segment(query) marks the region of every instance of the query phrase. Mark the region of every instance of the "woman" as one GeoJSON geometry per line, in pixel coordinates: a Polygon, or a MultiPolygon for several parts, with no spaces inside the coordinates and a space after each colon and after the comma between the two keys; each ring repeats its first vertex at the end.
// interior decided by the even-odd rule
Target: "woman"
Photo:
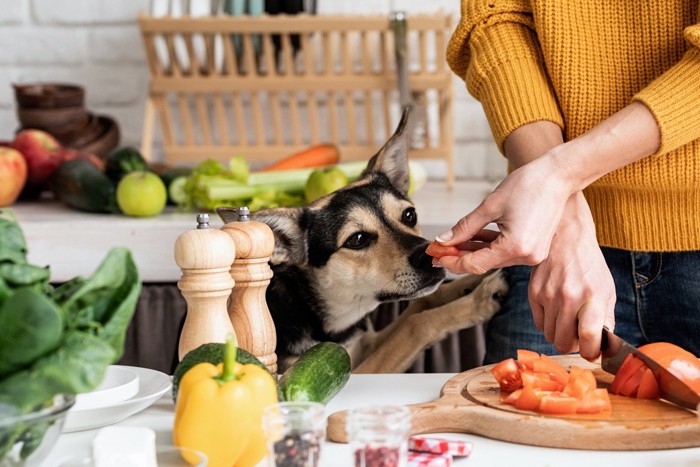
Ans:
{"type": "Polygon", "coordinates": [[[466,81],[469,91],[482,103],[497,143],[513,169],[491,195],[437,240],[463,248],[461,256],[441,258],[441,265],[456,273],[479,273],[496,267],[507,267],[511,292],[503,307],[487,327],[487,364],[513,355],[518,347],[549,353],[579,351],[584,358],[595,359],[600,353],[601,328],[606,325],[636,346],[652,341],[669,341],[700,355],[700,33],[698,1],[682,0],[629,2],[518,0],[463,0],[461,20],[449,44],[447,58],[452,70],[466,81]],[[489,222],[497,222],[499,233],[484,229],[489,222]]]}

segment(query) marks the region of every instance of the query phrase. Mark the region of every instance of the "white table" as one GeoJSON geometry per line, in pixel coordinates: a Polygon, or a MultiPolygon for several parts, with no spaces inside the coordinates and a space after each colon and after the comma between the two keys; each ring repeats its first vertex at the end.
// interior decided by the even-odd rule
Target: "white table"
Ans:
{"type": "MultiPolygon", "coordinates": [[[[668,467],[672,466],[685,467],[700,466],[700,448],[658,451],[614,452],[588,451],[542,448],[508,443],[472,435],[444,434],[443,436],[471,441],[475,447],[470,457],[456,460],[455,466],[490,467],[510,466],[525,467],[626,467],[668,467]]],[[[370,404],[404,404],[426,402],[436,398],[441,387],[452,375],[448,374],[398,374],[394,375],[352,375],[347,385],[327,406],[327,414],[342,410],[370,404]]],[[[125,420],[119,425],[149,427],[156,431],[158,444],[172,444],[173,404],[167,394],[148,409],[125,420]]],[[[89,453],[90,444],[98,430],[62,434],[48,459],[41,467],[55,467],[68,457],[89,453]]],[[[327,467],[352,467],[352,458],[347,445],[327,442],[323,448],[322,466],[327,467]]]]}

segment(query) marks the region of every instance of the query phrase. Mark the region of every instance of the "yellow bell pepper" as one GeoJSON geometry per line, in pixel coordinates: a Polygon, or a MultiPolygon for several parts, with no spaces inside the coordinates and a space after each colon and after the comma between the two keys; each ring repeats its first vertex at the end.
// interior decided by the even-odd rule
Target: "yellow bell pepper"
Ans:
{"type": "Polygon", "coordinates": [[[200,363],[189,369],[181,379],[177,400],[173,434],[174,445],[202,451],[208,456],[210,467],[253,467],[267,455],[266,443],[262,427],[262,410],[268,405],[278,401],[276,384],[272,375],[258,366],[251,364],[244,365],[236,362],[236,346],[234,338],[230,337],[227,341],[223,364],[200,363]]]}

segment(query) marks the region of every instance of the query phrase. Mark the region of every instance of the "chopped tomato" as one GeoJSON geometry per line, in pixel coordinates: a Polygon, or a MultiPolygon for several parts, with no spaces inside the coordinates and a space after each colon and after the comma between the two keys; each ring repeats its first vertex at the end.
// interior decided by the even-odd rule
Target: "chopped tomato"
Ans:
{"type": "Polygon", "coordinates": [[[568,382],[569,374],[565,368],[549,356],[542,354],[539,359],[533,360],[533,368],[535,372],[548,374],[556,381],[564,385],[568,382]]]}
{"type": "Polygon", "coordinates": [[[586,394],[597,388],[597,382],[592,372],[575,366],[572,366],[569,379],[563,390],[564,393],[574,397],[581,398],[586,394]]]}
{"type": "MultiPolygon", "coordinates": [[[[643,361],[631,354],[628,354],[623,361],[613,380],[610,391],[614,394],[618,395],[622,395],[622,391],[629,379],[641,368],[646,367],[643,361]]],[[[637,382],[641,381],[641,377],[637,382]]],[[[628,388],[626,392],[630,392],[628,388]]]]}
{"type": "Polygon", "coordinates": [[[426,250],[426,254],[436,258],[440,258],[446,256],[459,256],[460,251],[457,247],[453,246],[448,246],[444,245],[437,241],[432,241],[428,246],[426,250]]]}
{"type": "Polygon", "coordinates": [[[518,365],[513,358],[509,358],[495,365],[491,371],[500,387],[501,391],[507,392],[511,392],[522,387],[522,381],[518,365]]]}
{"type": "Polygon", "coordinates": [[[525,368],[529,370],[534,370],[533,364],[535,360],[541,356],[536,352],[524,349],[517,349],[517,360],[521,367],[525,368]]]}
{"type": "Polygon", "coordinates": [[[548,374],[542,373],[537,373],[527,370],[522,370],[520,371],[523,387],[528,387],[533,389],[537,389],[545,391],[559,391],[562,389],[563,385],[552,379],[548,374]]]}
{"type": "Polygon", "coordinates": [[[542,391],[537,391],[531,387],[524,387],[518,391],[520,391],[519,395],[512,405],[521,410],[529,410],[533,411],[539,408],[542,396],[542,391]]]}
{"type": "Polygon", "coordinates": [[[592,413],[612,410],[607,388],[597,388],[597,382],[591,370],[573,366],[569,372],[555,360],[545,355],[539,355],[534,352],[520,349],[517,353],[518,358],[517,362],[512,358],[504,360],[493,367],[492,371],[503,393],[502,402],[523,410],[536,410],[543,413],[554,414],[592,413]]]}
{"type": "Polygon", "coordinates": [[[597,388],[587,393],[581,398],[577,409],[577,413],[596,413],[610,411],[612,410],[612,406],[608,392],[605,388],[597,388]]]}
{"type": "Polygon", "coordinates": [[[657,380],[650,368],[646,368],[643,376],[640,382],[636,395],[637,399],[658,399],[660,396],[660,392],[657,380]]]}
{"type": "Polygon", "coordinates": [[[579,405],[579,399],[561,393],[555,392],[542,396],[539,407],[539,411],[548,414],[569,414],[576,413],[579,405]]]}

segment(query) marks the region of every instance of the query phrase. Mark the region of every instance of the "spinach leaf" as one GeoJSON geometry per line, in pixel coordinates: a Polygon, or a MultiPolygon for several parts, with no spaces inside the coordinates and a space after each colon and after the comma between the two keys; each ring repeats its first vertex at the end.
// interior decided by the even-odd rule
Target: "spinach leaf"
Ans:
{"type": "Polygon", "coordinates": [[[133,316],[141,289],[141,282],[136,266],[128,249],[124,248],[113,248],[89,279],[72,283],[69,287],[58,289],[55,298],[60,298],[59,302],[68,316],[79,322],[82,327],[89,327],[96,330],[96,335],[106,341],[117,352],[117,358],[122,354],[126,331],[133,316]]]}
{"type": "Polygon", "coordinates": [[[19,371],[0,381],[0,402],[16,406],[24,412],[28,412],[50,400],[57,394],[74,394],[87,392],[98,386],[104,376],[107,366],[116,360],[116,352],[107,342],[88,332],[74,330],[67,333],[56,350],[34,361],[29,368],[19,371]]]}
{"type": "Polygon", "coordinates": [[[24,236],[11,211],[0,209],[0,263],[5,262],[9,262],[17,264],[26,263],[27,248],[24,236]]]}
{"type": "Polygon", "coordinates": [[[27,365],[56,347],[59,343],[63,334],[64,324],[63,312],[52,300],[31,288],[25,287],[16,290],[0,307],[0,366],[0,377],[9,374],[27,365]]]}

